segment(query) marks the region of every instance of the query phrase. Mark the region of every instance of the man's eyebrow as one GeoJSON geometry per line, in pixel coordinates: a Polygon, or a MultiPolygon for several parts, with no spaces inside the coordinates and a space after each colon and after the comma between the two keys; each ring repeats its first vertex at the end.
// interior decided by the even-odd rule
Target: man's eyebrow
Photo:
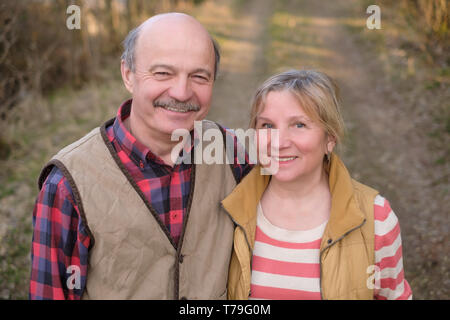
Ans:
{"type": "MultiPolygon", "coordinates": [[[[150,72],[154,71],[156,69],[160,68],[167,69],[173,71],[175,71],[175,69],[173,66],[166,64],[154,64],[156,65],[152,65],[149,69],[150,72]]],[[[211,78],[212,74],[211,71],[208,70],[204,68],[198,68],[189,73],[193,74],[197,73],[201,73],[205,74],[208,78],[211,78]]]]}
{"type": "Polygon", "coordinates": [[[168,69],[173,71],[174,69],[174,67],[170,65],[164,64],[154,64],[156,65],[152,65],[149,69],[150,72],[156,70],[154,69],[161,68],[168,69]]]}

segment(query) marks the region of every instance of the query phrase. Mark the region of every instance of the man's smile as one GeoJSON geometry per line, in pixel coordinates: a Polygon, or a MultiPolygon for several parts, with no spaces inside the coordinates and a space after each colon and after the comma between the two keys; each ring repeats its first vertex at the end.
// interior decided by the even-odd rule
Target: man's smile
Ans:
{"type": "Polygon", "coordinates": [[[181,102],[171,99],[167,101],[156,99],[153,104],[155,108],[159,107],[169,111],[181,113],[186,113],[192,111],[198,111],[200,110],[200,106],[198,104],[190,102],[181,102]]]}

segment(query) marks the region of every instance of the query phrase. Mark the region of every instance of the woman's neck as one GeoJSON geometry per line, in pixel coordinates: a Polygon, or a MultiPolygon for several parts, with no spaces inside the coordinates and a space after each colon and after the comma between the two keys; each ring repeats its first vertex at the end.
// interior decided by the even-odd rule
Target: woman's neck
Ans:
{"type": "Polygon", "coordinates": [[[328,183],[328,175],[323,171],[307,177],[290,182],[280,181],[273,176],[261,200],[264,214],[272,224],[285,229],[296,230],[306,230],[318,226],[329,218],[331,207],[331,196],[328,183]]]}
{"type": "Polygon", "coordinates": [[[328,183],[328,176],[324,170],[318,170],[318,171],[306,176],[297,179],[289,182],[277,180],[275,176],[273,176],[269,184],[270,192],[273,192],[277,197],[285,199],[300,199],[309,198],[315,194],[321,193],[325,190],[329,190],[328,183]]]}

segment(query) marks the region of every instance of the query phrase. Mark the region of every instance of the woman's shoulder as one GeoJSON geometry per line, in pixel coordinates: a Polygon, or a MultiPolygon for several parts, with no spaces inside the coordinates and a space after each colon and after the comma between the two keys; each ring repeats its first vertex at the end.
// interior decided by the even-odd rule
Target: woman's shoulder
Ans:
{"type": "Polygon", "coordinates": [[[375,189],[362,183],[352,179],[353,186],[359,198],[363,198],[367,205],[374,208],[374,220],[380,222],[386,221],[389,217],[389,225],[397,223],[398,221],[397,217],[392,209],[389,201],[375,189]]]}
{"type": "Polygon", "coordinates": [[[393,230],[393,229],[398,228],[399,221],[396,215],[392,209],[390,204],[388,200],[381,195],[378,194],[374,200],[374,209],[375,231],[376,234],[386,234],[393,230]]]}
{"type": "Polygon", "coordinates": [[[360,193],[363,193],[370,196],[374,197],[379,194],[379,191],[373,188],[354,179],[351,179],[354,190],[360,193]]]}
{"type": "Polygon", "coordinates": [[[374,212],[375,220],[379,220],[383,221],[387,219],[390,214],[394,214],[395,215],[391,208],[389,201],[384,197],[379,194],[375,197],[374,202],[374,212]]]}

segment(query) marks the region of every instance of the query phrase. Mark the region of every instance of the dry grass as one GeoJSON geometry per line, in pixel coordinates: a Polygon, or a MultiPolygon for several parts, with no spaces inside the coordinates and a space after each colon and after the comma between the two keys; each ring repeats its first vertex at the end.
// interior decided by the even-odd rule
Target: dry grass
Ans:
{"type": "Polygon", "coordinates": [[[0,187],[0,298],[23,299],[27,298],[30,267],[30,252],[32,229],[32,213],[34,202],[38,192],[37,183],[37,178],[42,167],[51,156],[64,146],[76,140],[100,124],[114,116],[119,105],[128,96],[121,81],[115,73],[110,80],[100,83],[92,83],[77,91],[66,89],[59,90],[49,97],[30,96],[19,104],[10,114],[7,121],[0,124],[3,129],[2,139],[11,146],[8,158],[1,160],[0,187]]]}

